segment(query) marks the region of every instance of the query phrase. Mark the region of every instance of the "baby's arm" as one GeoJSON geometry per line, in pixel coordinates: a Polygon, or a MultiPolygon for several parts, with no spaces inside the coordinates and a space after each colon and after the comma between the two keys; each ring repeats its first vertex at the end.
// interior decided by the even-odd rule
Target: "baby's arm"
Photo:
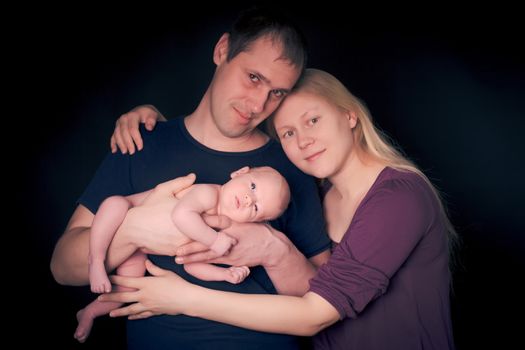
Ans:
{"type": "Polygon", "coordinates": [[[217,232],[206,224],[201,215],[209,210],[217,207],[219,195],[219,187],[214,185],[197,184],[186,194],[182,197],[173,210],[172,217],[174,223],[181,233],[192,239],[203,243],[220,256],[224,255],[236,242],[233,238],[221,232],[217,232]]]}

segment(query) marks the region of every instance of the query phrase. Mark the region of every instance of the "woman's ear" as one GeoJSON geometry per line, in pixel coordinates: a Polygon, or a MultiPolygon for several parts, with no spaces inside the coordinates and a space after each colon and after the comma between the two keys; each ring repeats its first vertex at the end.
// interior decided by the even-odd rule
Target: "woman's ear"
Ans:
{"type": "Polygon", "coordinates": [[[346,114],[347,117],[351,128],[354,129],[357,123],[357,117],[354,111],[347,111],[346,114]]]}
{"type": "Polygon", "coordinates": [[[245,174],[249,172],[250,171],[250,167],[246,166],[242,168],[231,173],[231,178],[233,178],[242,174],[245,174]]]}
{"type": "Polygon", "coordinates": [[[213,54],[213,60],[216,65],[219,65],[224,62],[227,58],[228,49],[229,43],[229,35],[228,33],[224,33],[219,40],[215,46],[213,54]]]}

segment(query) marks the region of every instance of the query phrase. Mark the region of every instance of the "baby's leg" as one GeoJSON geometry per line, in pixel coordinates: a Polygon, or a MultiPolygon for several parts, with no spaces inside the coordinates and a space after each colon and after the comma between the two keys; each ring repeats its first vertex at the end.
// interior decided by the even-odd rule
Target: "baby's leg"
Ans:
{"type": "Polygon", "coordinates": [[[89,275],[91,291],[95,293],[102,293],[111,291],[111,285],[106,272],[104,264],[108,248],[115,233],[123,221],[132,203],[127,198],[122,196],[112,196],[103,201],[98,210],[93,220],[90,237],[89,270],[89,275]]]}
{"type": "MultiPolygon", "coordinates": [[[[120,307],[123,303],[113,302],[101,302],[96,299],[83,309],[77,312],[77,317],[78,325],[74,334],[74,338],[83,343],[89,335],[95,318],[102,315],[108,314],[110,311],[120,307]]],[[[145,265],[146,255],[140,251],[137,251],[121,265],[117,269],[117,275],[137,277],[143,276],[145,272],[145,265]]],[[[122,291],[131,290],[130,288],[116,286],[114,291],[122,291]]]]}
{"type": "Polygon", "coordinates": [[[237,284],[241,282],[249,275],[250,271],[247,266],[232,266],[228,268],[216,266],[216,265],[204,263],[192,263],[190,264],[185,264],[184,268],[189,274],[202,280],[209,281],[225,281],[229,282],[233,284],[237,284]]]}

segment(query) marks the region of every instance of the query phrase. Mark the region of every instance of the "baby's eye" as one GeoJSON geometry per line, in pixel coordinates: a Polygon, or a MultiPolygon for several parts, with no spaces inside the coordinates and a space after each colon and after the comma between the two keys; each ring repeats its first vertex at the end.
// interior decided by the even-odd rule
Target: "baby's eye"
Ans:
{"type": "Polygon", "coordinates": [[[256,203],[254,206],[255,211],[258,212],[258,207],[256,203]]]}
{"type": "Polygon", "coordinates": [[[256,184],[252,182],[250,185],[251,190],[254,191],[256,190],[256,184]]]}

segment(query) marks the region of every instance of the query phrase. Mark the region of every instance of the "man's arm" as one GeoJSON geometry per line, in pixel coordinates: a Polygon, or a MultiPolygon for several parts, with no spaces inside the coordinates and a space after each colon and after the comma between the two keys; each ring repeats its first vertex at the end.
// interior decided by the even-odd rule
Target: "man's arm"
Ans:
{"type": "MultiPolygon", "coordinates": [[[[211,251],[205,246],[197,242],[193,242],[179,248],[176,252],[176,262],[181,264],[193,262],[204,262],[221,263],[238,266],[251,266],[262,265],[266,270],[276,289],[280,294],[291,295],[304,295],[308,289],[308,282],[315,275],[317,267],[325,263],[331,254],[327,250],[313,257],[308,260],[293,244],[284,234],[267,225],[255,223],[233,223],[229,228],[222,230],[239,242],[234,246],[228,255],[214,259],[215,253],[211,251]]],[[[213,222],[217,217],[211,217],[206,220],[211,227],[221,227],[217,222],[213,222]]]]}
{"type": "MultiPolygon", "coordinates": [[[[65,231],[57,243],[54,250],[51,261],[51,271],[56,281],[61,284],[68,285],[85,285],[89,283],[88,267],[89,241],[91,226],[94,216],[85,206],[79,205],[74,212],[67,226],[65,231]]],[[[109,272],[114,269],[136,250],[136,246],[125,240],[122,234],[118,235],[116,234],[108,250],[108,258],[106,261],[106,267],[109,272]]]]}
{"type": "MultiPolygon", "coordinates": [[[[107,253],[106,270],[110,271],[114,269],[139,248],[149,252],[154,252],[165,255],[174,255],[177,247],[174,243],[172,232],[158,231],[152,231],[151,227],[154,227],[159,215],[169,215],[159,211],[155,204],[192,185],[195,180],[195,175],[191,174],[158,185],[147,197],[144,203],[134,208],[130,209],[119,229],[114,236],[107,253]],[[137,220],[136,215],[143,219],[137,220]],[[143,215],[144,211],[148,214],[143,215]]],[[[79,205],[73,214],[62,236],[56,244],[51,261],[51,271],[56,281],[61,284],[72,285],[85,285],[89,283],[88,269],[89,239],[94,214],[83,205],[79,205]]]]}
{"type": "Polygon", "coordinates": [[[50,267],[54,278],[58,283],[66,285],[83,285],[88,283],[89,230],[94,216],[88,209],[80,204],[75,210],[67,226],[65,231],[55,246],[51,261],[50,267]]]}
{"type": "Polygon", "coordinates": [[[330,256],[330,251],[326,250],[308,259],[302,254],[284,234],[274,229],[268,225],[267,228],[272,231],[272,235],[276,240],[274,244],[281,247],[281,249],[276,248],[269,258],[267,263],[263,265],[279,294],[301,296],[305,294],[309,288],[309,281],[317,273],[317,268],[326,263],[330,256]]]}

